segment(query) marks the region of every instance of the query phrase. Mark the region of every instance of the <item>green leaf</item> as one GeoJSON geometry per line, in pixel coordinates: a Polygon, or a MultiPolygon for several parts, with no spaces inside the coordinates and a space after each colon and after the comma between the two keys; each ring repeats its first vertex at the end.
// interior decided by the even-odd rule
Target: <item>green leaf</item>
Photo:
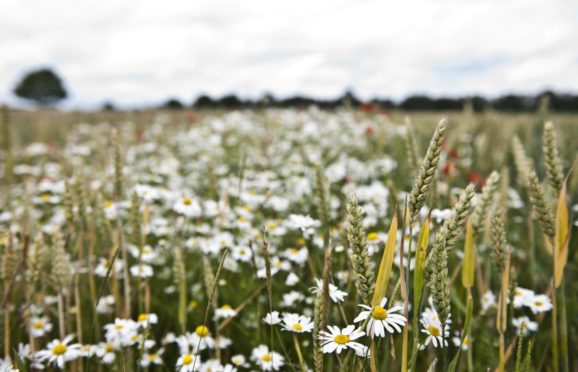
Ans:
{"type": "Polygon", "coordinates": [[[462,269],[462,284],[464,288],[470,288],[474,285],[475,261],[475,254],[474,237],[472,224],[468,220],[466,227],[466,234],[464,250],[464,255],[462,269]]]}
{"type": "Polygon", "coordinates": [[[415,254],[414,283],[414,309],[419,309],[421,301],[422,292],[423,288],[423,275],[426,258],[429,240],[430,230],[430,216],[424,222],[422,226],[420,234],[418,240],[417,248],[415,254]]]}
{"type": "Polygon", "coordinates": [[[390,226],[387,239],[378,274],[377,276],[375,289],[372,301],[372,306],[378,306],[382,298],[384,297],[387,287],[392,268],[395,251],[398,223],[395,215],[390,226]]]}

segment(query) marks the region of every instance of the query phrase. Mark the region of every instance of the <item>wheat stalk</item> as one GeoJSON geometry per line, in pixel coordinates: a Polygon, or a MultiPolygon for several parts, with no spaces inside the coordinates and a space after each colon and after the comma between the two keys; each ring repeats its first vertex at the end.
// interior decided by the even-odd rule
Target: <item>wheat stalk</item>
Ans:
{"type": "Polygon", "coordinates": [[[491,221],[491,230],[492,246],[491,257],[499,272],[502,273],[504,269],[505,261],[505,256],[507,248],[507,243],[506,232],[503,219],[501,213],[497,213],[492,216],[491,221]]]}
{"type": "Polygon", "coordinates": [[[424,204],[431,184],[436,174],[442,148],[442,144],[446,133],[448,122],[447,117],[443,117],[438,124],[429,145],[426,155],[422,164],[415,182],[410,193],[408,207],[409,205],[409,219],[411,224],[415,223],[420,211],[424,204]]]}
{"type": "Polygon", "coordinates": [[[330,245],[325,251],[323,277],[323,286],[321,291],[318,291],[315,299],[314,310],[314,317],[313,342],[314,362],[315,370],[319,372],[323,370],[323,355],[321,345],[319,338],[319,332],[327,327],[327,319],[329,292],[329,285],[331,278],[332,254],[332,249],[330,245]]]}
{"type": "Polygon", "coordinates": [[[428,283],[432,295],[434,306],[443,324],[450,314],[450,291],[448,275],[448,251],[454,246],[458,236],[462,229],[471,209],[471,201],[475,193],[475,186],[471,183],[462,192],[456,204],[453,209],[451,217],[445,221],[437,235],[434,244],[431,255],[427,259],[426,264],[430,274],[428,283]]]}
{"type": "Polygon", "coordinates": [[[346,204],[348,226],[347,224],[347,238],[352,251],[351,258],[355,281],[358,292],[364,304],[368,304],[373,293],[375,284],[373,271],[371,269],[368,255],[367,240],[367,235],[363,226],[363,213],[359,205],[357,200],[354,196],[350,196],[346,204]]]}
{"type": "Polygon", "coordinates": [[[541,229],[548,239],[550,244],[553,242],[555,234],[555,225],[554,218],[546,200],[543,189],[540,183],[537,175],[534,169],[530,168],[528,172],[528,183],[530,200],[539,219],[541,229]]]}
{"type": "Polygon", "coordinates": [[[514,159],[518,175],[517,181],[519,186],[524,188],[528,186],[528,179],[530,168],[530,161],[527,156],[525,152],[522,144],[519,138],[515,136],[512,141],[512,144],[514,159]]]}
{"type": "Polygon", "coordinates": [[[499,172],[493,171],[488,178],[481,195],[478,203],[472,213],[471,220],[474,234],[479,235],[484,228],[488,211],[491,207],[495,198],[499,186],[500,176],[499,172]]]}
{"type": "Polygon", "coordinates": [[[556,136],[554,130],[553,122],[549,121],[544,124],[544,134],[543,136],[544,140],[543,149],[545,170],[547,179],[552,188],[558,193],[562,187],[564,180],[562,165],[557,146],[556,136]]]}

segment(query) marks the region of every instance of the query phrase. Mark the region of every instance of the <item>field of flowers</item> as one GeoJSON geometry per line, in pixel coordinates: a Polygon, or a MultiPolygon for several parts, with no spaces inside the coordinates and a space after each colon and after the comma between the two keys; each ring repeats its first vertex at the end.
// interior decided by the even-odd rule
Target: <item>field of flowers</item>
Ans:
{"type": "Polygon", "coordinates": [[[367,112],[352,110],[329,112],[313,109],[191,113],[97,114],[20,113],[4,111],[1,123],[0,218],[1,355],[0,371],[272,371],[437,371],[578,371],[577,261],[574,236],[578,171],[571,172],[578,148],[577,117],[541,113],[516,115],[462,112],[447,115],[367,112]]]}

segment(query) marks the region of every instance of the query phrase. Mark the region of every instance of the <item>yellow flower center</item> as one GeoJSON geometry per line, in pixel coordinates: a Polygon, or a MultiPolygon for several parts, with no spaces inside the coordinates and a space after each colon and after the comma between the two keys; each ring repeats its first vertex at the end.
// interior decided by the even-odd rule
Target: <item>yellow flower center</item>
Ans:
{"type": "Polygon", "coordinates": [[[198,336],[203,337],[207,336],[209,334],[209,330],[208,327],[204,326],[205,325],[201,325],[196,328],[195,332],[198,336]]]}
{"type": "Polygon", "coordinates": [[[541,301],[535,301],[535,305],[539,307],[543,305],[543,302],[541,301]]]}
{"type": "Polygon", "coordinates": [[[138,320],[139,322],[143,322],[147,320],[148,318],[147,314],[141,314],[138,316],[138,320]]]}
{"type": "Polygon", "coordinates": [[[291,248],[290,251],[291,254],[294,255],[295,255],[299,252],[298,249],[294,248],[291,248]]]}
{"type": "Polygon", "coordinates": [[[301,324],[300,323],[296,323],[291,327],[295,330],[298,331],[302,331],[303,328],[301,324]]]}
{"type": "Polygon", "coordinates": [[[439,328],[432,325],[429,325],[427,329],[430,334],[435,337],[437,337],[441,335],[440,329],[439,328]]]}
{"type": "Polygon", "coordinates": [[[38,321],[34,323],[33,327],[36,329],[42,329],[44,327],[44,323],[40,321],[38,321]]]}
{"type": "Polygon", "coordinates": [[[43,194],[42,193],[41,198],[44,201],[48,201],[50,199],[50,195],[48,194],[43,194]]]}
{"type": "Polygon", "coordinates": [[[267,229],[270,231],[274,230],[277,226],[276,223],[270,223],[267,225],[267,229]]]}
{"type": "Polygon", "coordinates": [[[469,344],[469,338],[466,336],[464,339],[463,344],[464,346],[468,346],[469,344]]]}
{"type": "Polygon", "coordinates": [[[372,232],[367,235],[367,239],[371,241],[378,240],[379,238],[378,234],[374,232],[372,232]]]}
{"type": "Polygon", "coordinates": [[[57,343],[53,348],[52,350],[53,354],[58,355],[63,355],[67,350],[67,346],[61,343],[57,343]]]}
{"type": "Polygon", "coordinates": [[[348,343],[350,339],[349,336],[341,334],[340,334],[336,336],[335,335],[334,341],[338,344],[343,345],[348,343]]]}
{"type": "Polygon", "coordinates": [[[245,255],[247,251],[245,249],[241,249],[240,251],[239,249],[239,253],[242,255],[245,255]]]}
{"type": "Polygon", "coordinates": [[[111,201],[108,200],[104,202],[105,209],[106,208],[108,208],[112,206],[113,205],[112,201],[111,201]]]}
{"type": "Polygon", "coordinates": [[[104,349],[105,349],[106,352],[109,353],[107,352],[112,352],[114,349],[112,344],[106,344],[104,349]]]}
{"type": "Polygon", "coordinates": [[[297,245],[300,246],[304,246],[306,242],[305,243],[305,239],[301,238],[297,240],[297,245]]]}
{"type": "Polygon", "coordinates": [[[187,197],[186,196],[183,200],[183,204],[187,206],[191,205],[192,201],[191,198],[187,197]]]}
{"type": "Polygon", "coordinates": [[[184,356],[182,361],[183,365],[188,365],[192,363],[193,359],[191,355],[189,354],[188,354],[184,356]]]}
{"type": "Polygon", "coordinates": [[[157,359],[157,354],[149,354],[148,357],[149,361],[153,361],[157,359]]]}
{"type": "Polygon", "coordinates": [[[380,320],[383,320],[387,318],[387,310],[380,306],[378,306],[374,308],[371,314],[372,318],[380,320]]]}
{"type": "Polygon", "coordinates": [[[120,330],[124,328],[124,326],[120,324],[116,325],[115,324],[115,329],[120,330]]]}
{"type": "Polygon", "coordinates": [[[263,361],[266,362],[270,362],[271,360],[272,359],[270,354],[265,354],[262,358],[263,361]]]}
{"type": "Polygon", "coordinates": [[[222,308],[220,309],[225,310],[232,310],[232,307],[230,305],[226,304],[220,307],[222,308]]]}
{"type": "Polygon", "coordinates": [[[197,308],[198,304],[198,302],[194,300],[191,300],[189,304],[189,308],[192,309],[193,309],[197,308]]]}
{"type": "Polygon", "coordinates": [[[245,216],[241,216],[237,219],[241,222],[247,222],[247,218],[245,216]]]}

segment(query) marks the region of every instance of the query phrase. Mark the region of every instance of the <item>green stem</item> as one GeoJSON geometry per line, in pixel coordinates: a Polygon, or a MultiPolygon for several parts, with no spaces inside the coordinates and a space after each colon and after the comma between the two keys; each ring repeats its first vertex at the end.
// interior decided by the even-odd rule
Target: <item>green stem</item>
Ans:
{"type": "Polygon", "coordinates": [[[552,333],[551,331],[552,339],[552,368],[553,372],[559,372],[559,359],[558,338],[557,309],[557,293],[556,289],[554,285],[552,285],[552,303],[553,305],[551,317],[552,323],[552,333]]]}
{"type": "Polygon", "coordinates": [[[563,371],[568,372],[569,370],[568,345],[567,321],[566,306],[565,281],[563,278],[561,285],[560,300],[561,300],[560,315],[561,319],[560,330],[560,335],[562,363],[563,371]]]}
{"type": "Polygon", "coordinates": [[[299,361],[301,369],[302,372],[306,372],[305,364],[304,361],[302,353],[296,333],[294,333],[292,334],[295,347],[299,361]]]}

